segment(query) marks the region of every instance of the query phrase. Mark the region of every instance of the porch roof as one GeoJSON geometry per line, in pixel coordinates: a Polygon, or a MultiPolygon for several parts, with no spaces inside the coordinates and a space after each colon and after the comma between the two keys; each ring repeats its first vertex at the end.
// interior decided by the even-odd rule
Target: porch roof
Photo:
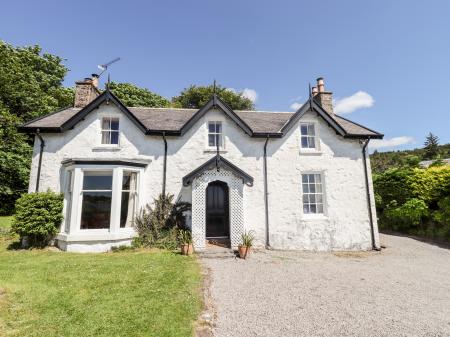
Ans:
{"type": "Polygon", "coordinates": [[[249,186],[253,186],[253,177],[248,174],[232,163],[226,159],[219,155],[216,155],[194,170],[185,176],[184,176],[182,180],[185,187],[191,184],[195,178],[199,176],[205,171],[217,168],[218,169],[225,169],[230,171],[243,180],[243,182],[249,186]]]}

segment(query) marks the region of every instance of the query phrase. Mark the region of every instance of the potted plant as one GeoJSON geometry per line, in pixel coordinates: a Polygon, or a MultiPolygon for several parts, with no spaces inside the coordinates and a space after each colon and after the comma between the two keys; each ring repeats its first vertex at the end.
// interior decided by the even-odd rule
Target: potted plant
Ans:
{"type": "Polygon", "coordinates": [[[180,244],[181,250],[181,254],[184,255],[191,255],[193,252],[193,244],[191,232],[192,231],[188,230],[181,229],[178,233],[178,237],[180,244]]]}
{"type": "Polygon", "coordinates": [[[253,246],[253,242],[255,238],[254,235],[253,231],[248,232],[244,230],[244,232],[241,236],[241,242],[242,242],[238,247],[239,254],[240,258],[245,259],[246,259],[249,254],[250,254],[251,248],[253,246]]]}

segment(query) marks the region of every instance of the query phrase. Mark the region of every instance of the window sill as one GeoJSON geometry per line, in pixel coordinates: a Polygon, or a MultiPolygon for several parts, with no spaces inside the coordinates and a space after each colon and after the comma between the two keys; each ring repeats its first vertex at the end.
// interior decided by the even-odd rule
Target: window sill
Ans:
{"type": "Polygon", "coordinates": [[[116,152],[121,150],[122,149],[118,146],[100,146],[92,148],[92,152],[116,152]]]}
{"type": "Polygon", "coordinates": [[[319,156],[323,154],[323,152],[319,150],[313,149],[309,150],[305,149],[301,149],[299,152],[300,155],[312,155],[319,156]]]}
{"type": "MultiPolygon", "coordinates": [[[[217,153],[217,149],[212,149],[212,148],[210,149],[206,149],[205,148],[204,153],[217,153]]],[[[224,154],[228,152],[227,150],[223,149],[219,149],[219,153],[224,153],[224,154]]]]}
{"type": "Polygon", "coordinates": [[[302,220],[307,221],[314,221],[327,220],[329,219],[328,216],[327,216],[323,214],[303,214],[302,216],[302,220]]]}

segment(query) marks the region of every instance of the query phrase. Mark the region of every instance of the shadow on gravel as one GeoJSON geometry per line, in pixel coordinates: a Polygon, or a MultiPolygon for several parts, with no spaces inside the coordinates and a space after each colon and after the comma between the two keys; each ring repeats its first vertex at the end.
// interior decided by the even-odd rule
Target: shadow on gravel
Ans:
{"type": "Polygon", "coordinates": [[[396,236],[401,237],[405,237],[410,238],[415,240],[442,248],[450,250],[450,242],[448,242],[436,240],[429,238],[422,237],[409,234],[403,233],[387,230],[382,230],[379,232],[388,235],[396,236]]]}

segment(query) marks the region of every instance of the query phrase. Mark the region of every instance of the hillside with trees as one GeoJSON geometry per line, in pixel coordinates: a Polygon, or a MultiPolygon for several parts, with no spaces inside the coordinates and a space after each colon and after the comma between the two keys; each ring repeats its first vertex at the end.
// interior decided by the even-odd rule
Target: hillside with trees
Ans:
{"type": "Polygon", "coordinates": [[[411,234],[444,241],[450,241],[450,166],[443,163],[440,159],[450,158],[450,144],[439,145],[439,138],[430,133],[426,138],[423,148],[403,151],[379,152],[374,152],[371,156],[376,205],[380,228],[411,234]],[[421,168],[418,163],[423,160],[434,160],[434,163],[427,168],[421,168]]]}

